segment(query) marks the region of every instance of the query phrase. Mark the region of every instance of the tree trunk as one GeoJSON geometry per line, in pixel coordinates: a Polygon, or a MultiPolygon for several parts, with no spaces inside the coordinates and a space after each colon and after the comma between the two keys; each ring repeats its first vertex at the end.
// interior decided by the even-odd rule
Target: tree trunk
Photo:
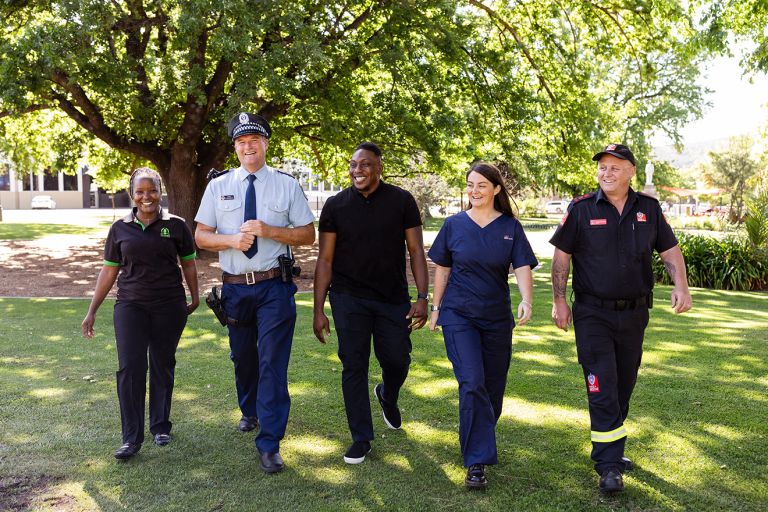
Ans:
{"type": "Polygon", "coordinates": [[[206,186],[206,173],[196,165],[190,155],[176,153],[176,158],[171,158],[170,169],[159,169],[168,196],[169,212],[183,218],[194,233],[194,219],[206,186]]]}

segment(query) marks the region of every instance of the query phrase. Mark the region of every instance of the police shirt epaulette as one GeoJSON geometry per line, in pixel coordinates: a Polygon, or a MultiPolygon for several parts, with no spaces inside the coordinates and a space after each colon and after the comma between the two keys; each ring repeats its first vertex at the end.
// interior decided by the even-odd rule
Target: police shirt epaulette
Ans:
{"type": "Polygon", "coordinates": [[[567,209],[570,213],[570,211],[574,206],[575,205],[585,199],[590,198],[595,196],[596,194],[595,192],[591,192],[578,197],[577,197],[573,199],[572,200],[567,209]]]}
{"type": "Polygon", "coordinates": [[[659,199],[658,198],[643,192],[638,191],[637,194],[654,200],[659,203],[659,199]]]}
{"type": "Polygon", "coordinates": [[[297,179],[292,175],[283,171],[277,170],[276,171],[280,174],[281,174],[285,175],[294,179],[297,179]]]}
{"type": "Polygon", "coordinates": [[[219,171],[214,168],[212,168],[208,173],[206,177],[206,179],[210,181],[225,175],[234,169],[228,169],[220,171],[219,171]]]}

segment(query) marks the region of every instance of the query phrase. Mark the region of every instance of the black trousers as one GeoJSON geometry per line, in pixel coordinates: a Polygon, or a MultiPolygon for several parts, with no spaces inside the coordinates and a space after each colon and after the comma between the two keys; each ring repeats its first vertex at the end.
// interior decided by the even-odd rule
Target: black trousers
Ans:
{"type": "Polygon", "coordinates": [[[636,381],[641,360],[644,331],[649,321],[649,312],[646,306],[620,311],[605,309],[577,302],[573,306],[573,319],[579,363],[582,365],[588,397],[591,426],[592,451],[591,457],[595,464],[595,469],[599,474],[608,469],[625,470],[622,460],[627,434],[624,423],[629,411],[629,403],[636,381]]]}
{"type": "Polygon", "coordinates": [[[142,443],[144,439],[144,418],[147,372],[148,367],[150,372],[149,401],[150,433],[170,433],[172,425],[169,419],[176,361],[175,352],[187,320],[186,302],[180,301],[166,304],[150,306],[121,302],[114,304],[114,324],[118,357],[117,388],[121,417],[123,443],[142,443]]]}
{"type": "Polygon", "coordinates": [[[354,441],[369,441],[374,439],[368,380],[369,361],[372,337],[375,355],[382,369],[383,397],[387,403],[397,403],[399,392],[409,372],[411,346],[409,321],[406,317],[411,303],[393,304],[353,297],[349,295],[331,292],[330,300],[334,322],[338,337],[338,355],[342,363],[342,387],[348,424],[354,441]]]}

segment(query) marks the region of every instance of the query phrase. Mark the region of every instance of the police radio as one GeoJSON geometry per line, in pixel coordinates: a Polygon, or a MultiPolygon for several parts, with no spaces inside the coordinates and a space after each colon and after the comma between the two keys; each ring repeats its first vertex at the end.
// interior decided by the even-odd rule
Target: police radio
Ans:
{"type": "Polygon", "coordinates": [[[300,276],[301,268],[295,265],[295,260],[290,246],[288,246],[286,254],[278,256],[278,261],[281,277],[281,281],[285,283],[292,283],[294,278],[298,278],[300,276]]]}

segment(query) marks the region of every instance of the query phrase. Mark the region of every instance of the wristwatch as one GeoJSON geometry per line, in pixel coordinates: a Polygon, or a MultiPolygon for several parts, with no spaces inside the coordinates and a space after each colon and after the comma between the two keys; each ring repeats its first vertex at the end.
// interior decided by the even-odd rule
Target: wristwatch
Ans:
{"type": "Polygon", "coordinates": [[[432,304],[431,307],[431,311],[434,312],[441,310],[439,305],[432,304]]]}
{"type": "Polygon", "coordinates": [[[421,299],[426,300],[428,300],[428,295],[425,291],[425,293],[417,293],[417,300],[421,299]]]}

